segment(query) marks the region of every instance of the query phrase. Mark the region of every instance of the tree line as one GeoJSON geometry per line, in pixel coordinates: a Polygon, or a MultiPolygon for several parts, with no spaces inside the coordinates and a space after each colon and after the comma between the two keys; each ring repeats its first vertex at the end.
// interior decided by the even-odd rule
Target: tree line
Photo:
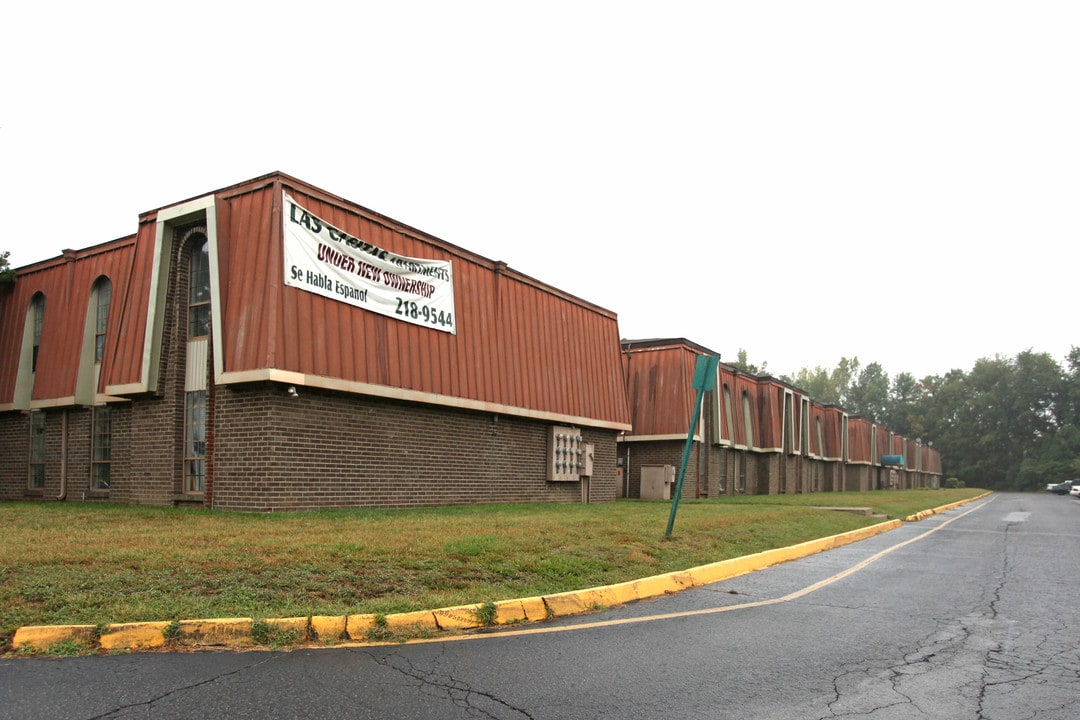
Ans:
{"type": "MultiPolygon", "coordinates": [[[[1027,350],[1012,357],[998,356],[978,360],[968,373],[958,369],[918,379],[905,371],[890,377],[878,362],[862,365],[858,358],[842,357],[835,368],[803,368],[793,376],[780,375],[780,379],[800,389],[819,402],[841,406],[850,414],[863,416],[909,438],[922,438],[940,452],[944,477],[957,477],[969,486],[1001,490],[1041,490],[1046,484],[1080,477],[1080,348],[1073,346],[1063,367],[1049,354],[1027,350]]],[[[748,362],[742,349],[735,366],[757,374],[767,374],[767,364],[757,366],[748,362]]]]}

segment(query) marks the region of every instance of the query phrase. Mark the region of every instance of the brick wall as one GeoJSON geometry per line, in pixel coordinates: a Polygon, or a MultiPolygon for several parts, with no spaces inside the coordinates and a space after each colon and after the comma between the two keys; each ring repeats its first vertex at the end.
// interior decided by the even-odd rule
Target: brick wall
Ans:
{"type": "MultiPolygon", "coordinates": [[[[301,510],[332,507],[406,507],[485,503],[534,502],[581,502],[581,483],[546,482],[546,458],[549,424],[517,418],[343,394],[301,387],[299,398],[290,398],[281,385],[259,383],[216,388],[216,400],[213,504],[215,508],[248,511],[301,510]]],[[[615,499],[615,432],[581,429],[584,440],[595,444],[595,463],[590,495],[593,503],[615,499]]]]}
{"type": "Polygon", "coordinates": [[[13,412],[0,415],[0,499],[7,500],[29,499],[55,501],[63,491],[67,500],[91,500],[89,490],[91,433],[91,412],[88,408],[75,407],[71,408],[45,410],[45,488],[30,490],[28,484],[30,418],[29,413],[13,412]]]}
{"type": "Polygon", "coordinates": [[[29,449],[29,415],[17,412],[0,413],[0,500],[11,500],[22,499],[25,495],[27,484],[29,449]]]}

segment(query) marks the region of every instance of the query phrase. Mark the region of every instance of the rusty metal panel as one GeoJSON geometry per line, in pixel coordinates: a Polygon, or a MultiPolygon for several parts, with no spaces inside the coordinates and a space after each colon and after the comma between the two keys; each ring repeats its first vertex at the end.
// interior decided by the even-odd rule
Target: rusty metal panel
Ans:
{"type": "Polygon", "coordinates": [[[109,323],[110,336],[107,340],[105,357],[102,364],[99,391],[110,385],[126,385],[139,383],[142,379],[144,346],[147,332],[147,313],[151,289],[154,255],[155,225],[152,218],[141,222],[129,250],[128,266],[123,272],[123,289],[114,284],[109,323]],[[118,332],[113,335],[114,327],[118,332]]]}
{"type": "Polygon", "coordinates": [[[885,426],[877,425],[877,444],[874,449],[873,464],[880,464],[882,456],[890,454],[890,432],[885,426]]]}
{"type": "Polygon", "coordinates": [[[825,432],[826,416],[825,407],[816,402],[811,402],[809,410],[809,454],[819,457],[826,457],[825,432]]]}
{"type": "MultiPolygon", "coordinates": [[[[790,410],[793,414],[791,428],[792,436],[790,450],[795,454],[803,456],[806,452],[804,419],[802,411],[804,395],[797,390],[791,389],[791,403],[790,410]]],[[[786,412],[787,406],[784,407],[786,412]]]]}
{"type": "Polygon", "coordinates": [[[732,399],[736,411],[735,434],[738,444],[753,448],[761,447],[761,421],[758,405],[755,401],[757,394],[757,383],[753,377],[740,372],[736,377],[735,386],[735,393],[732,399]]]}
{"type": "Polygon", "coordinates": [[[735,395],[733,389],[737,371],[728,365],[720,364],[718,374],[717,391],[721,431],[721,439],[735,444],[735,418],[740,417],[741,407],[737,412],[734,401],[735,395]]]}
{"type": "Polygon", "coordinates": [[[689,430],[691,410],[696,394],[692,386],[693,373],[697,355],[689,346],[677,342],[658,346],[646,344],[636,348],[632,342],[623,344],[627,381],[627,394],[635,436],[678,435],[685,437],[689,430]]]}
{"type": "Polygon", "coordinates": [[[858,463],[870,463],[872,459],[871,438],[872,423],[868,419],[860,417],[850,417],[848,424],[848,461],[858,463]]]}
{"type": "Polygon", "coordinates": [[[427,235],[286,176],[275,176],[275,182],[249,187],[238,186],[218,194],[218,239],[224,372],[241,372],[270,368],[517,408],[593,419],[629,426],[615,314],[573,297],[497,263],[427,235]],[[354,237],[399,255],[452,262],[455,289],[457,335],[404,322],[284,285],[280,211],[282,188],[310,212],[354,237]]]}
{"type": "Polygon", "coordinates": [[[932,448],[924,447],[925,457],[925,461],[922,467],[924,472],[932,474],[942,474],[940,453],[932,448]]]}
{"type": "Polygon", "coordinates": [[[843,412],[841,408],[831,405],[822,407],[820,415],[823,447],[821,449],[820,456],[829,459],[839,459],[842,453],[843,441],[843,412]]]}
{"type": "Polygon", "coordinates": [[[105,359],[114,351],[120,336],[119,299],[127,292],[134,241],[132,236],[78,251],[66,251],[62,256],[19,269],[18,279],[13,288],[0,292],[0,404],[12,403],[28,308],[31,300],[39,291],[45,296],[45,308],[38,362],[31,401],[63,400],[74,396],[86,320],[93,284],[102,276],[107,277],[113,287],[107,328],[105,359]]]}
{"type": "Polygon", "coordinates": [[[755,378],[759,423],[756,429],[761,438],[755,438],[756,447],[771,449],[780,448],[782,443],[783,402],[783,387],[770,378],[755,378]]]}

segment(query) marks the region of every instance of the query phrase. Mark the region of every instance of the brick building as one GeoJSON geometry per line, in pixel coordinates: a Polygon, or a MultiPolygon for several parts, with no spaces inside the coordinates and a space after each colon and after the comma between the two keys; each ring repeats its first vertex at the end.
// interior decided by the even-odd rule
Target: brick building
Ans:
{"type": "Polygon", "coordinates": [[[423,506],[486,502],[611,500],[617,496],[617,437],[631,429],[615,314],[491,261],[279,172],[141,214],[136,234],[21,268],[14,288],[0,289],[0,499],[88,500],[141,504],[188,504],[243,511],[293,510],[343,506],[423,506]]]}
{"type": "MultiPolygon", "coordinates": [[[[841,407],[819,403],[799,389],[772,377],[752,375],[720,362],[714,390],[704,394],[683,483],[682,497],[715,497],[737,494],[767,494],[912,488],[937,486],[941,476],[940,454],[917,439],[904,438],[867,419],[847,414],[841,407]]],[[[624,369],[633,430],[619,438],[620,496],[642,497],[642,473],[660,467],[679,468],[685,450],[696,394],[692,384],[697,356],[719,354],[684,338],[622,340],[624,369]]]]}

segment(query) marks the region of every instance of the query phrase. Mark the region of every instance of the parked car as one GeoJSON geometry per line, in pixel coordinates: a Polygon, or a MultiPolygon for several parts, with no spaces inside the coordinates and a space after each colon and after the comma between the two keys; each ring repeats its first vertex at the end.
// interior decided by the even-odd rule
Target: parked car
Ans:
{"type": "Polygon", "coordinates": [[[1080,482],[1074,481],[1070,489],[1069,494],[1073,496],[1080,497],[1080,482]]]}
{"type": "Polygon", "coordinates": [[[1072,487],[1076,486],[1080,486],[1080,479],[1068,480],[1057,484],[1052,487],[1051,492],[1061,495],[1065,495],[1070,494],[1072,487]]]}

